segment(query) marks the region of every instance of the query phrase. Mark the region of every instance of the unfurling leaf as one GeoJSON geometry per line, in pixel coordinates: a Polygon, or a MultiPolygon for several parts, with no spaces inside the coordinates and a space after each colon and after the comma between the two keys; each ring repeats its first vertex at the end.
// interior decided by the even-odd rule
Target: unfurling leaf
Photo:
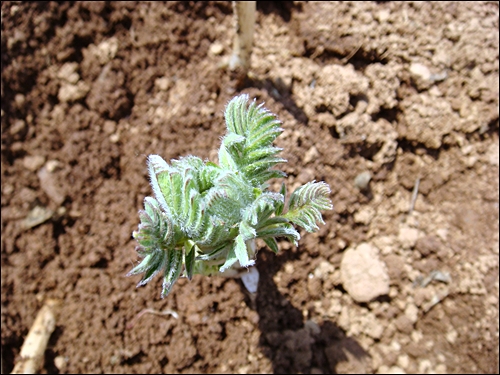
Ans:
{"type": "Polygon", "coordinates": [[[283,216],[293,223],[302,227],[309,232],[313,232],[319,229],[316,224],[316,222],[324,223],[320,210],[331,210],[333,207],[329,199],[330,189],[326,183],[312,181],[298,188],[292,193],[288,206],[288,212],[283,216]]]}

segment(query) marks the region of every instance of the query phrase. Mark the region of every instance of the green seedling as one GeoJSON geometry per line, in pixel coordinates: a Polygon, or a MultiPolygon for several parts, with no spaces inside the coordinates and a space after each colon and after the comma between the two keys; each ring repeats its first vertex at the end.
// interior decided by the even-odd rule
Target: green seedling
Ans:
{"type": "Polygon", "coordinates": [[[275,115],[253,101],[249,104],[248,95],[240,95],[230,100],[225,110],[227,134],[223,137],[218,155],[219,165],[190,155],[168,163],[158,155],[149,155],[148,160],[149,175],[154,197],[145,197],[143,210],[139,211],[140,223],[133,236],[138,242],[136,249],[142,260],[127,275],[145,274],[137,286],[145,285],[156,275],[163,271],[162,298],[168,295],[181,274],[191,280],[194,274],[235,276],[243,269],[254,266],[256,251],[255,240],[260,237],[274,253],[279,253],[276,238],[283,237],[297,245],[300,235],[293,225],[298,225],[310,233],[318,230],[317,223],[324,223],[320,210],[332,210],[329,186],[323,182],[309,182],[295,190],[285,205],[286,188],[284,182],[279,192],[268,191],[268,181],[273,178],[286,177],[285,173],[272,167],[287,161],[277,156],[282,149],[272,144],[283,130],[275,115]]]}

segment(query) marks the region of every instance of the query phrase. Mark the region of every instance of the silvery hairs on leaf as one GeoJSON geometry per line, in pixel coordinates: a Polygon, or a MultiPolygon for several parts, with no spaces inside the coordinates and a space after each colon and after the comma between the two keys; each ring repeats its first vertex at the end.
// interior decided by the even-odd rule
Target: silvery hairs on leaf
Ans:
{"type": "Polygon", "coordinates": [[[232,99],[225,108],[226,135],[222,139],[218,155],[219,165],[190,155],[168,163],[158,155],[149,155],[148,168],[153,197],[145,197],[143,210],[139,211],[140,224],[133,235],[138,244],[136,250],[142,259],[127,275],[144,274],[137,286],[146,285],[156,274],[163,273],[162,298],[168,295],[181,274],[191,279],[194,274],[209,275],[221,274],[230,275],[237,270],[255,265],[255,240],[260,237],[275,254],[279,250],[276,238],[283,237],[297,245],[300,235],[293,225],[298,226],[309,232],[319,230],[317,223],[325,224],[320,211],[332,209],[329,186],[324,182],[309,182],[295,190],[285,205],[286,190],[284,182],[279,192],[268,191],[268,181],[272,178],[286,177],[285,173],[272,168],[287,161],[277,155],[283,150],[272,144],[283,130],[275,115],[253,101],[249,103],[248,95],[243,94],[232,99]]]}

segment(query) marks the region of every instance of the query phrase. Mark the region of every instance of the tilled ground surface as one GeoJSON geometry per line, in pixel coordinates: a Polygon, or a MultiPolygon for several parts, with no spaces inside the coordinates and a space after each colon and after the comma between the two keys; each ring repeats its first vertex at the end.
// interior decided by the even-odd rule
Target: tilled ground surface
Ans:
{"type": "Polygon", "coordinates": [[[498,2],[393,3],[389,2],[343,3],[259,2],[251,78],[244,87],[238,87],[221,64],[230,53],[234,33],[231,2],[2,2],[1,181],[2,206],[1,273],[2,372],[10,372],[37,312],[48,297],[62,300],[63,308],[46,353],[44,373],[263,372],[348,372],[494,373],[498,371],[499,133],[498,2]],[[160,299],[161,278],[136,290],[138,279],[124,277],[137,259],[132,232],[137,226],[144,196],[151,195],[145,161],[148,154],[159,154],[167,160],[190,154],[214,160],[224,128],[223,108],[239,92],[246,92],[279,116],[285,130],[276,142],[289,162],[281,168],[288,174],[288,190],[313,179],[326,181],[332,188],[333,211],[324,213],[326,223],[317,234],[303,234],[298,249],[283,242],[278,256],[263,248],[258,254],[259,292],[253,304],[238,280],[213,277],[179,281],[168,298],[160,299]],[[344,253],[365,243],[371,246],[391,277],[389,292],[372,301],[357,304],[343,286],[341,263],[344,253]],[[368,189],[361,192],[353,181],[363,171],[372,176],[368,189]],[[157,311],[174,310],[179,316],[150,314],[136,316],[146,308],[157,311]],[[418,195],[409,213],[414,190],[418,195]]]}

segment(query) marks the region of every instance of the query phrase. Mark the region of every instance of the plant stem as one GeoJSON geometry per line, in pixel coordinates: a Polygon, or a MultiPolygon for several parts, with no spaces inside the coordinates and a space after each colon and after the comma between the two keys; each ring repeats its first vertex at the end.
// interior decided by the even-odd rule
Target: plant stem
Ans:
{"type": "MultiPolygon", "coordinates": [[[[242,274],[243,273],[248,271],[248,268],[240,266],[239,262],[237,262],[234,264],[229,268],[223,272],[222,271],[219,275],[226,277],[235,278],[240,278],[242,274]]],[[[245,242],[246,244],[248,255],[251,260],[255,257],[256,251],[255,239],[251,239],[253,240],[248,240],[245,242]]]]}

